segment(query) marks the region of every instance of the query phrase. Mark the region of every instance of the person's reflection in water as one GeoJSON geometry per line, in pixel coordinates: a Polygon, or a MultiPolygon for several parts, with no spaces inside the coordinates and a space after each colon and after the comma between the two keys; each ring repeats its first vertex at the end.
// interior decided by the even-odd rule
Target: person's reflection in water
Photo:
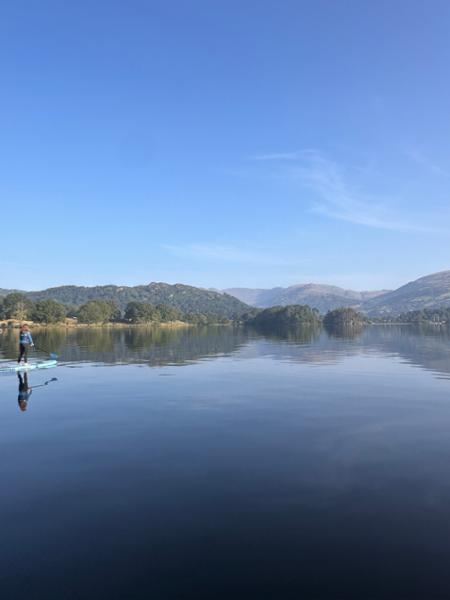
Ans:
{"type": "Polygon", "coordinates": [[[27,409],[29,398],[33,390],[38,388],[47,386],[50,383],[58,381],[58,378],[54,377],[46,381],[42,384],[33,386],[33,388],[30,387],[28,381],[28,373],[24,373],[18,372],[19,385],[18,404],[21,411],[26,411],[27,409]]]}
{"type": "Polygon", "coordinates": [[[26,411],[29,399],[32,392],[32,388],[28,384],[28,373],[21,374],[23,373],[18,373],[19,385],[18,392],[18,404],[21,411],[26,411]]]}

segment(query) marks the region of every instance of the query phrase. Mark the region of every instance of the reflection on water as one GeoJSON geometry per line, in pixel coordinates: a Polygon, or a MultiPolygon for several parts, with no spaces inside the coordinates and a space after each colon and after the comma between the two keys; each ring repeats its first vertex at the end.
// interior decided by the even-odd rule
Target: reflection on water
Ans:
{"type": "MultiPolygon", "coordinates": [[[[91,328],[35,330],[34,335],[37,348],[44,348],[58,353],[61,363],[89,362],[93,363],[116,364],[138,363],[153,366],[190,364],[197,361],[231,355],[241,358],[256,354],[286,361],[317,364],[338,362],[348,356],[375,353],[382,355],[397,356],[406,362],[445,375],[450,374],[450,329],[438,326],[379,326],[343,328],[330,330],[310,326],[287,330],[277,329],[258,331],[247,328],[222,326],[212,327],[161,328],[141,327],[117,329],[111,328],[91,328]]],[[[17,331],[9,330],[0,336],[0,359],[15,359],[17,351],[17,331]]]]}
{"type": "Polygon", "coordinates": [[[267,327],[261,326],[256,329],[247,329],[247,333],[255,337],[265,338],[276,342],[291,343],[298,345],[310,344],[311,343],[318,340],[321,332],[320,326],[316,325],[303,325],[305,326],[289,327],[267,327]]]}
{"type": "MultiPolygon", "coordinates": [[[[366,600],[450,598],[448,559],[450,552],[450,381],[450,341],[448,329],[373,325],[360,331],[327,331],[322,328],[262,332],[244,328],[222,327],[87,329],[34,331],[36,346],[57,352],[62,360],[56,369],[0,376],[0,452],[2,539],[0,546],[0,587],[3,598],[87,599],[179,600],[280,599],[366,600]]],[[[0,335],[0,360],[16,360],[17,331],[0,335]]]]}
{"type": "Polygon", "coordinates": [[[28,402],[30,397],[32,393],[32,389],[29,385],[28,380],[28,372],[22,373],[19,372],[17,375],[19,380],[18,393],[18,404],[21,411],[27,410],[28,402]]]}
{"type": "MultiPolygon", "coordinates": [[[[171,364],[182,364],[209,357],[231,354],[247,341],[248,337],[243,330],[230,327],[193,327],[171,328],[154,327],[112,328],[80,328],[73,329],[53,328],[32,332],[37,347],[47,349],[58,354],[60,361],[65,362],[138,363],[145,363],[152,366],[171,364]]],[[[0,347],[4,358],[13,358],[16,352],[17,342],[17,331],[7,331],[0,339],[0,347]]]]}
{"type": "Polygon", "coordinates": [[[355,339],[359,337],[363,329],[363,324],[337,324],[333,326],[325,326],[327,331],[331,337],[335,337],[345,339],[355,339]]]}
{"type": "Polygon", "coordinates": [[[26,372],[17,372],[18,384],[18,398],[17,398],[19,409],[23,412],[27,411],[29,401],[33,390],[44,387],[59,380],[55,377],[53,377],[44,382],[34,386],[31,386],[30,379],[30,373],[26,372]]]}

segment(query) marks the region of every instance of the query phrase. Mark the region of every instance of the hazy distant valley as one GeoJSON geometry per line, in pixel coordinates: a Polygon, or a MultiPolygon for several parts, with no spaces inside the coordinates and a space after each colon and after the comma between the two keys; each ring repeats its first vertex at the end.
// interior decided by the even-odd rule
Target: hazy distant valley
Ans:
{"type": "Polygon", "coordinates": [[[324,313],[339,307],[353,307],[371,316],[396,315],[410,311],[450,306],[450,270],[425,276],[406,284],[395,290],[354,291],[345,289],[335,286],[311,283],[294,285],[286,288],[278,287],[270,289],[232,288],[224,290],[227,294],[234,296],[249,305],[262,308],[279,305],[300,304],[306,304],[324,313]]]}

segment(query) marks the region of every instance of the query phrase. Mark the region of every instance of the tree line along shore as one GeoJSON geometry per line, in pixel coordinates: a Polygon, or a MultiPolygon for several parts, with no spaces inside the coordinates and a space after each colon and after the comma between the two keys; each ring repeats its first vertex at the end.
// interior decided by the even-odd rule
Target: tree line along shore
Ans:
{"type": "Polygon", "coordinates": [[[176,308],[163,304],[154,305],[142,302],[129,302],[123,311],[113,300],[91,300],[78,307],[65,305],[53,299],[48,299],[32,301],[19,293],[12,293],[0,299],[0,321],[13,326],[25,321],[40,325],[59,325],[74,326],[78,324],[85,325],[113,325],[117,326],[145,324],[193,324],[227,323],[231,320],[218,314],[184,313],[176,308]]]}
{"type": "Polygon", "coordinates": [[[80,306],[69,306],[52,299],[32,301],[21,293],[12,293],[0,298],[0,322],[4,326],[15,326],[27,321],[39,326],[56,325],[70,326],[85,325],[100,325],[119,326],[153,324],[177,326],[193,324],[222,324],[241,323],[263,327],[291,327],[301,325],[314,325],[323,324],[328,327],[338,327],[342,326],[361,327],[366,324],[387,323],[422,323],[445,324],[450,323],[450,307],[412,311],[395,316],[387,315],[374,318],[369,318],[350,307],[344,307],[329,311],[326,315],[321,315],[317,309],[304,305],[277,306],[264,309],[249,307],[247,312],[238,314],[231,317],[215,313],[184,313],[177,308],[166,304],[153,304],[135,301],[129,302],[123,311],[113,300],[90,300],[80,306]]]}

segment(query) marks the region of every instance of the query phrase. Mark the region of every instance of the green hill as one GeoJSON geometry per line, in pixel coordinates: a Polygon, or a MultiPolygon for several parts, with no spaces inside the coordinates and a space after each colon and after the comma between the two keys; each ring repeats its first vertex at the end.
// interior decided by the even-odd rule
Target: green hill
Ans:
{"type": "Polygon", "coordinates": [[[41,291],[25,292],[26,296],[32,300],[53,299],[67,305],[80,306],[90,300],[114,300],[123,311],[129,302],[135,301],[156,304],[164,304],[178,309],[184,313],[199,313],[230,318],[236,317],[250,310],[247,305],[230,295],[195,287],[179,284],[172,285],[164,283],[152,283],[145,285],[131,287],[110,285],[89,287],[79,286],[63,286],[46,289],[41,291]]]}

